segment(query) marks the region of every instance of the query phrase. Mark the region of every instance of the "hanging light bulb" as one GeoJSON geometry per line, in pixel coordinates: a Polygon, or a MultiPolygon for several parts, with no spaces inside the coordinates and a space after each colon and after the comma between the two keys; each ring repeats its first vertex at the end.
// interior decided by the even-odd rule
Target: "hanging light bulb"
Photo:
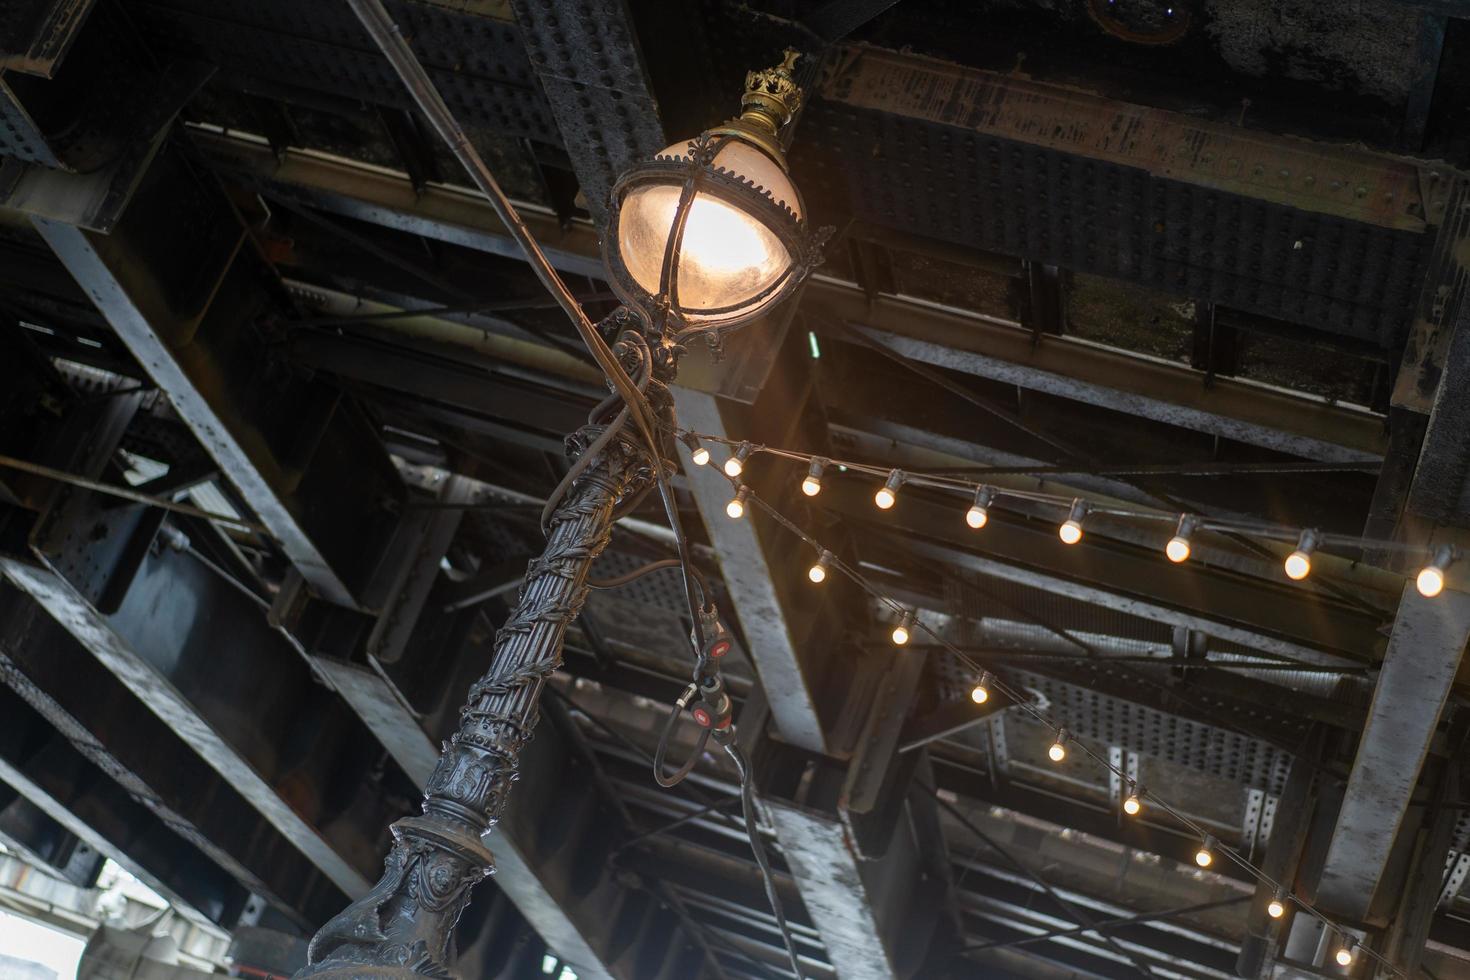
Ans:
{"type": "Polygon", "coordinates": [[[892,630],[891,637],[893,644],[901,646],[907,644],[911,637],[911,632],[916,620],[916,616],[914,610],[905,610],[899,621],[892,630]]]}
{"type": "Polygon", "coordinates": [[[982,529],[988,522],[988,510],[995,497],[993,488],[986,486],[982,486],[977,489],[972,505],[966,513],[966,523],[973,529],[982,529]]]}
{"type": "Polygon", "coordinates": [[[1415,586],[1421,595],[1431,598],[1438,596],[1443,591],[1446,579],[1445,574],[1447,568],[1457,557],[1455,549],[1450,545],[1441,545],[1434,553],[1429,564],[1418,573],[1415,586]]]}
{"type": "Polygon", "coordinates": [[[821,478],[828,460],[818,457],[814,457],[811,462],[808,473],[801,483],[801,489],[806,496],[813,497],[819,493],[822,487],[821,478]]]}
{"type": "Polygon", "coordinates": [[[1198,518],[1192,515],[1180,515],[1174,536],[1170,539],[1165,548],[1166,557],[1173,563],[1181,563],[1187,560],[1191,553],[1191,537],[1198,525],[1198,518]]]}
{"type": "Polygon", "coordinates": [[[690,452],[691,461],[696,465],[703,466],[709,462],[710,456],[709,450],[701,444],[696,436],[692,433],[687,432],[681,437],[690,452]]]}
{"type": "Polygon", "coordinates": [[[738,519],[743,517],[750,492],[749,488],[742,485],[738,490],[735,496],[727,503],[726,512],[731,519],[738,519]]]}
{"type": "Polygon", "coordinates": [[[881,509],[887,510],[893,507],[896,501],[897,492],[904,482],[905,476],[902,471],[895,469],[890,473],[884,486],[877,491],[874,498],[875,504],[881,509]]]}
{"type": "Polygon", "coordinates": [[[986,703],[989,699],[990,695],[989,689],[993,681],[993,675],[988,671],[984,671],[971,692],[971,701],[977,705],[986,703]]]}
{"type": "Polygon", "coordinates": [[[1286,911],[1286,895],[1284,889],[1278,889],[1273,897],[1268,904],[1266,910],[1269,917],[1273,919],[1279,919],[1283,917],[1286,911]]]}
{"type": "Polygon", "coordinates": [[[1072,545],[1079,543],[1083,536],[1082,522],[1087,515],[1089,509],[1087,503],[1079,498],[1073,501],[1067,519],[1058,529],[1058,535],[1065,544],[1072,545]]]}
{"type": "Polygon", "coordinates": [[[1051,746],[1047,750],[1048,757],[1054,762],[1059,763],[1065,759],[1067,754],[1066,743],[1069,737],[1067,731],[1064,729],[1059,729],[1055,740],[1051,746]]]}
{"type": "Polygon", "coordinates": [[[1123,812],[1129,816],[1136,816],[1142,811],[1142,794],[1130,780],[1130,791],[1128,796],[1124,800],[1122,806],[1123,812]]]}
{"type": "Polygon", "coordinates": [[[1317,530],[1308,529],[1301,532],[1296,549],[1287,557],[1284,563],[1284,570],[1288,577],[1294,580],[1301,580],[1307,577],[1311,569],[1311,556],[1320,542],[1317,530]]]}
{"type": "Polygon", "coordinates": [[[829,568],[834,556],[830,551],[824,549],[821,553],[817,562],[808,569],[808,577],[811,582],[818,584],[824,582],[827,577],[829,568]]]}
{"type": "Polygon", "coordinates": [[[1197,866],[1201,868],[1208,868],[1214,863],[1214,856],[1213,852],[1217,842],[1213,836],[1206,836],[1204,840],[1194,856],[1194,860],[1197,866]]]}
{"type": "Polygon", "coordinates": [[[734,455],[726,459],[723,468],[726,475],[732,478],[738,478],[742,473],[753,448],[750,442],[742,442],[734,455]]]}
{"type": "Polygon", "coordinates": [[[1339,966],[1348,967],[1354,963],[1356,942],[1353,938],[1344,935],[1334,955],[1334,959],[1339,966]]]}

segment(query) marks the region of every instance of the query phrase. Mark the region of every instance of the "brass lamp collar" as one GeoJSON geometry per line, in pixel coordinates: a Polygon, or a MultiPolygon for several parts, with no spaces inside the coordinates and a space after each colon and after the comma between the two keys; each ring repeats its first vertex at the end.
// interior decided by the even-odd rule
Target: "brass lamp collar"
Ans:
{"type": "Polygon", "coordinates": [[[748,72],[740,117],[710,130],[711,135],[729,135],[756,145],[774,159],[786,171],[787,165],[778,135],[780,129],[788,123],[799,109],[803,101],[802,92],[795,78],[794,67],[802,53],[789,48],[784,51],[783,64],[759,71],[748,72]]]}

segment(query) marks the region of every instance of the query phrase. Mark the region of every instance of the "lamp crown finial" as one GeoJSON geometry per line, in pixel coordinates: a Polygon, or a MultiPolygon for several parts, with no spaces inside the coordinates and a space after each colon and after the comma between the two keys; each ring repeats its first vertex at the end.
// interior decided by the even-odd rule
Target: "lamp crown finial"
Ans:
{"type": "Polygon", "coordinates": [[[742,99],[742,118],[752,122],[751,116],[756,116],[773,130],[778,130],[788,122],[801,107],[802,93],[795,76],[795,64],[802,56],[802,52],[789,48],[784,51],[782,64],[773,67],[747,73],[745,94],[742,99]]]}

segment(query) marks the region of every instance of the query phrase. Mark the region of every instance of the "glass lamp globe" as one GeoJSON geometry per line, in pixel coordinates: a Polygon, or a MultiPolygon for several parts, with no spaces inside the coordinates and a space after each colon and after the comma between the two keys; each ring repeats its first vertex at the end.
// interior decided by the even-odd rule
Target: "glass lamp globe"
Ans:
{"type": "Polygon", "coordinates": [[[691,140],[670,145],[650,161],[629,168],[614,187],[603,249],[613,288],[624,302],[641,309],[675,336],[739,325],[759,315],[788,295],[804,278],[816,254],[805,224],[801,196],[788,174],[777,134],[801,103],[792,68],[799,55],[789,51],[784,65],[748,75],[742,115],[691,140]]]}

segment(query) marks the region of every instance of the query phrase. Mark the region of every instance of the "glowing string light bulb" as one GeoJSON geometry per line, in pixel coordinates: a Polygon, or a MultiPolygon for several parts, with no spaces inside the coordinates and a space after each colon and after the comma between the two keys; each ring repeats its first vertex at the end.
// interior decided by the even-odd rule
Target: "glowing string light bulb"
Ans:
{"type": "Polygon", "coordinates": [[[905,476],[902,471],[895,469],[890,472],[884,486],[877,491],[873,500],[878,508],[885,510],[892,508],[896,502],[897,492],[904,482],[905,476]]]}
{"type": "Polygon", "coordinates": [[[1429,599],[1442,594],[1446,581],[1446,568],[1458,557],[1452,545],[1441,545],[1434,553],[1429,564],[1420,571],[1416,578],[1416,587],[1420,594],[1429,599]]]}
{"type": "Polygon", "coordinates": [[[1273,919],[1280,919],[1285,915],[1286,909],[1286,895],[1284,889],[1278,889],[1276,893],[1268,904],[1266,910],[1269,917],[1273,919]]]}
{"type": "Polygon", "coordinates": [[[1199,868],[1209,868],[1214,862],[1214,851],[1217,842],[1213,836],[1206,836],[1204,840],[1194,856],[1194,861],[1199,868]]]}
{"type": "Polygon", "coordinates": [[[978,530],[986,526],[988,522],[988,511],[994,499],[995,495],[993,488],[981,485],[977,490],[972,504],[965,516],[966,522],[970,528],[978,530]]]}
{"type": "Polygon", "coordinates": [[[807,497],[815,497],[821,490],[822,486],[821,477],[829,460],[818,457],[814,457],[811,462],[808,473],[801,483],[801,490],[807,497]]]}
{"type": "Polygon", "coordinates": [[[1136,816],[1142,811],[1142,794],[1130,779],[1130,789],[1129,794],[1124,800],[1122,806],[1123,812],[1129,816],[1136,816]]]}
{"type": "Polygon", "coordinates": [[[1191,553],[1191,538],[1198,525],[1198,518],[1187,514],[1180,517],[1174,535],[1166,545],[1165,550],[1166,557],[1173,563],[1181,563],[1187,560],[1191,553]]]}
{"type": "Polygon", "coordinates": [[[1301,532],[1296,549],[1286,558],[1283,566],[1286,574],[1290,579],[1299,581],[1306,578],[1311,571],[1311,556],[1319,544],[1319,533],[1313,529],[1308,529],[1301,532]]]}
{"type": "Polygon", "coordinates": [[[726,510],[727,516],[733,519],[740,519],[745,514],[746,504],[750,494],[749,487],[741,486],[734,497],[727,503],[726,510]]]}
{"type": "Polygon", "coordinates": [[[916,621],[916,616],[914,610],[904,610],[899,622],[894,627],[891,634],[892,641],[895,645],[902,646],[908,643],[911,637],[911,633],[916,621]]]}
{"type": "Polygon", "coordinates": [[[737,449],[736,453],[724,461],[723,468],[726,475],[732,478],[739,477],[743,472],[745,464],[753,450],[752,445],[748,442],[743,442],[737,449]]]}
{"type": "Polygon", "coordinates": [[[818,560],[808,569],[808,577],[811,582],[817,584],[824,582],[828,575],[829,568],[834,557],[830,551],[824,549],[821,553],[818,560]]]}
{"type": "Polygon", "coordinates": [[[1351,937],[1343,936],[1334,956],[1335,961],[1339,966],[1348,967],[1354,963],[1356,943],[1351,937]]]}
{"type": "Polygon", "coordinates": [[[993,676],[989,671],[985,671],[972,689],[970,696],[973,703],[978,705],[986,703],[990,696],[989,688],[993,682],[993,676]]]}
{"type": "Polygon", "coordinates": [[[1060,763],[1066,758],[1067,754],[1066,743],[1069,737],[1067,732],[1064,728],[1058,730],[1055,740],[1052,745],[1048,748],[1047,753],[1050,760],[1056,763],[1060,763]]]}
{"type": "Polygon", "coordinates": [[[1086,517],[1089,509],[1087,503],[1079,498],[1074,500],[1069,511],[1066,521],[1058,527],[1058,535],[1062,542],[1069,545],[1073,545],[1081,541],[1083,534],[1082,524],[1086,517]]]}
{"type": "Polygon", "coordinates": [[[706,465],[710,459],[710,451],[702,445],[693,433],[685,433],[682,438],[689,450],[691,460],[695,465],[702,466],[706,465]]]}

